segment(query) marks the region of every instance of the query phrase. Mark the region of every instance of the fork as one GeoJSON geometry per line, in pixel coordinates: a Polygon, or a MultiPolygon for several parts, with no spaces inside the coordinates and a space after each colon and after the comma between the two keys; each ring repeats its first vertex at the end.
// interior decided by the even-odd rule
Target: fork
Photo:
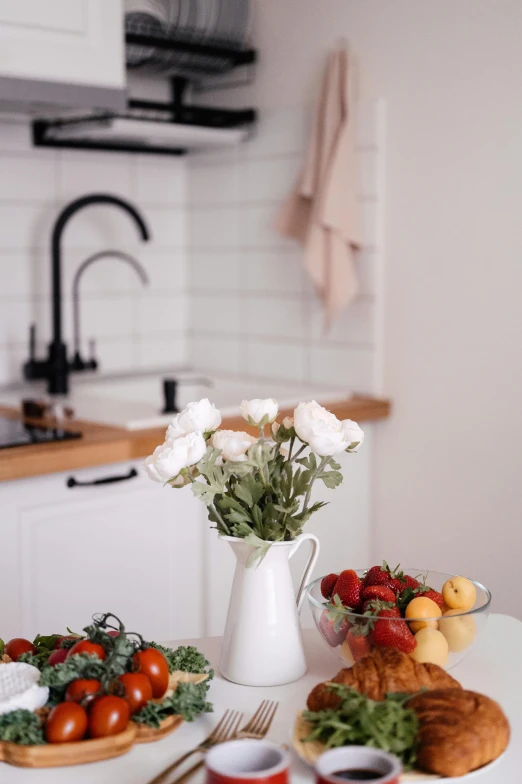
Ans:
{"type": "MultiPolygon", "coordinates": [[[[264,738],[269,730],[278,707],[279,703],[272,701],[264,700],[260,705],[254,715],[247,724],[233,735],[229,740],[244,739],[251,739],[260,740],[264,738]]],[[[201,760],[193,766],[187,771],[171,781],[170,784],[183,784],[196,772],[203,766],[205,760],[201,760]]]]}
{"type": "Polygon", "coordinates": [[[167,776],[174,771],[193,754],[199,752],[204,752],[213,746],[231,739],[235,737],[238,731],[239,726],[244,714],[231,710],[227,710],[217,725],[207,738],[206,738],[197,746],[180,757],[173,763],[162,771],[153,779],[147,784],[161,784],[165,781],[167,776]]]}

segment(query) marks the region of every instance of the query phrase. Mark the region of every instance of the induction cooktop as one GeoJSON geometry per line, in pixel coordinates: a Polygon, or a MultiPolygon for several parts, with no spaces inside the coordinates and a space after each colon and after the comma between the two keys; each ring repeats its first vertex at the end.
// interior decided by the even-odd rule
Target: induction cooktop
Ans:
{"type": "Polygon", "coordinates": [[[43,425],[36,425],[23,420],[11,419],[4,416],[0,416],[0,449],[19,446],[70,440],[81,438],[81,432],[66,430],[60,427],[54,427],[43,425]]]}

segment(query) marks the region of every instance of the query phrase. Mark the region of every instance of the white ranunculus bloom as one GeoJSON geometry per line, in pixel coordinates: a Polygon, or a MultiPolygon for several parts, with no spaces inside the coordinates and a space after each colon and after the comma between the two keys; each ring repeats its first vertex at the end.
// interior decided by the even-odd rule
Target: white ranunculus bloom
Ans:
{"type": "Polygon", "coordinates": [[[351,444],[347,433],[345,434],[342,422],[333,414],[321,406],[315,401],[305,403],[301,402],[294,412],[294,427],[298,436],[303,442],[308,443],[312,451],[321,457],[330,456],[346,450],[351,444]]]}
{"type": "Polygon", "coordinates": [[[189,403],[185,409],[176,415],[167,430],[166,439],[170,440],[178,438],[192,432],[208,433],[215,430],[220,426],[222,419],[219,410],[206,398],[196,402],[189,403]]]}
{"type": "Polygon", "coordinates": [[[213,434],[211,441],[212,446],[220,451],[223,458],[230,461],[237,462],[242,462],[246,460],[246,453],[250,446],[258,440],[244,431],[219,430],[213,434]]]}
{"type": "Polygon", "coordinates": [[[272,399],[256,399],[252,400],[243,400],[240,407],[241,416],[252,425],[263,426],[271,423],[276,419],[278,411],[278,404],[276,400],[272,399]]]}
{"type": "Polygon", "coordinates": [[[346,440],[350,442],[346,451],[353,452],[357,452],[364,439],[364,433],[357,423],[351,420],[347,419],[342,421],[343,430],[346,440]]]}
{"type": "Polygon", "coordinates": [[[145,460],[144,467],[149,477],[155,481],[164,483],[177,476],[183,468],[189,467],[198,463],[206,452],[206,442],[201,432],[192,432],[167,441],[155,449],[154,453],[145,460]]]}

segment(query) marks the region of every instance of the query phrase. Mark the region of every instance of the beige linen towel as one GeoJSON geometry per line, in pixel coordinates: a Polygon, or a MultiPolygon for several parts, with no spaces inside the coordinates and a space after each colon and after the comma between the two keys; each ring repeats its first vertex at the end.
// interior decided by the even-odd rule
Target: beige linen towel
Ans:
{"type": "MultiPolygon", "coordinates": [[[[326,326],[358,294],[358,285],[353,256],[362,243],[357,192],[357,179],[354,111],[350,100],[348,51],[344,48],[332,52],[329,57],[303,167],[293,190],[281,208],[276,225],[279,232],[303,244],[305,265],[324,303],[326,326]]],[[[350,77],[353,69],[350,63],[350,77]]]]}

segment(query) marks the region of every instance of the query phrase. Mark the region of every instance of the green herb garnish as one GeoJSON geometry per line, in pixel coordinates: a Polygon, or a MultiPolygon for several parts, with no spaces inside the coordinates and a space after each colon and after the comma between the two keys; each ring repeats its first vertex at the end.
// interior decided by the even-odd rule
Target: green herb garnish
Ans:
{"type": "Polygon", "coordinates": [[[341,702],[337,708],[315,712],[309,711],[303,712],[303,719],[311,725],[312,731],[302,742],[321,741],[328,748],[350,745],[365,745],[391,752],[400,758],[406,770],[412,768],[415,761],[416,741],[418,726],[418,720],[413,710],[405,707],[404,703],[413,695],[395,694],[388,694],[385,700],[376,702],[348,687],[340,684],[331,684],[329,688],[340,697],[341,702]]]}
{"type": "Polygon", "coordinates": [[[64,700],[66,688],[71,682],[79,678],[103,680],[107,677],[107,670],[106,663],[102,661],[94,654],[81,653],[77,654],[54,666],[44,665],[41,670],[39,686],[49,686],[50,694],[47,704],[53,706],[64,700]]]}
{"type": "Polygon", "coordinates": [[[28,710],[19,709],[2,715],[0,715],[0,741],[12,742],[22,745],[39,745],[45,743],[41,722],[38,716],[34,713],[28,710]]]}
{"type": "Polygon", "coordinates": [[[137,713],[132,717],[135,722],[144,724],[151,727],[158,728],[162,720],[172,715],[181,715],[185,721],[192,721],[200,714],[206,712],[212,712],[213,708],[212,704],[206,701],[206,684],[180,683],[172,695],[166,698],[159,703],[149,702],[137,713]]]}
{"type": "Polygon", "coordinates": [[[214,673],[208,661],[202,653],[195,646],[181,646],[174,650],[154,642],[148,642],[147,645],[160,651],[166,658],[169,668],[169,672],[182,671],[192,673],[201,674],[205,673],[209,675],[207,682],[213,677],[214,673]]]}

